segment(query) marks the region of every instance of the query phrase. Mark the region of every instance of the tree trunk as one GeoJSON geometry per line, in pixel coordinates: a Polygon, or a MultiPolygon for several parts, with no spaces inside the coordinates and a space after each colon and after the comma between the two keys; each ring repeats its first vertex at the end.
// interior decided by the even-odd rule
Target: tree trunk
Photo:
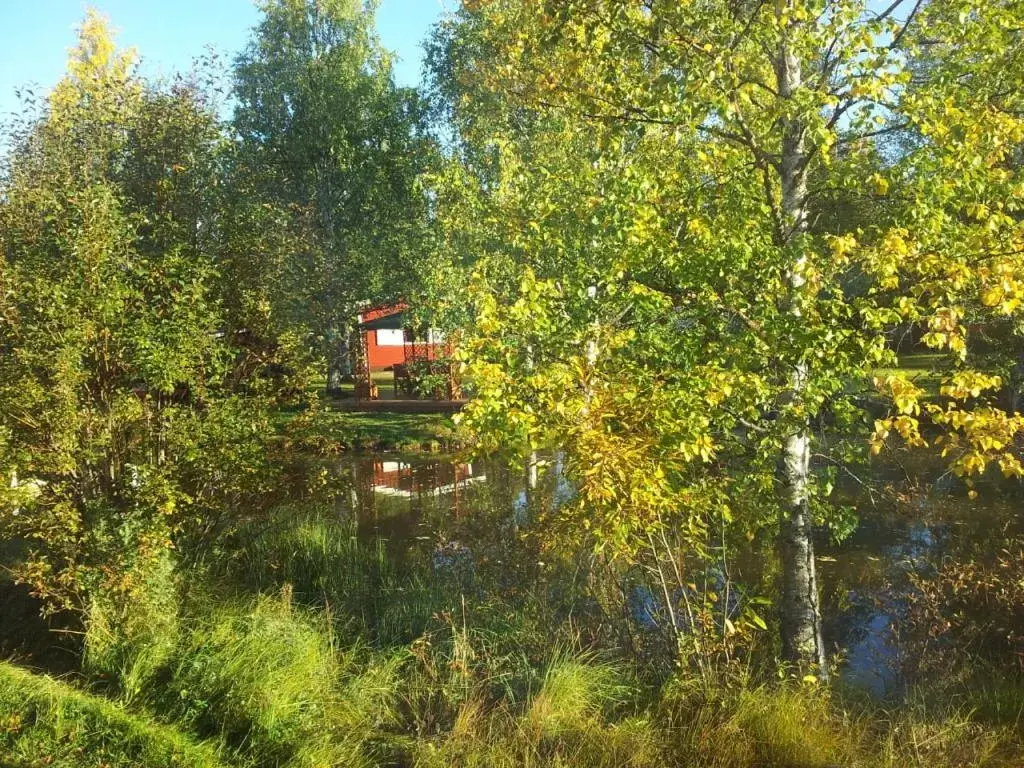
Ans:
{"type": "Polygon", "coordinates": [[[535,496],[539,483],[539,459],[537,451],[531,451],[528,456],[526,462],[526,485],[528,498],[531,504],[535,503],[535,496]]]}
{"type": "Polygon", "coordinates": [[[347,324],[342,330],[333,329],[328,333],[327,355],[327,382],[326,387],[328,396],[334,394],[339,391],[344,380],[352,375],[351,349],[350,345],[351,329],[347,324]]]}
{"type": "MultiPolygon", "coordinates": [[[[808,502],[808,483],[810,459],[810,435],[806,425],[801,425],[798,430],[785,438],[782,481],[784,486],[783,513],[780,528],[780,543],[783,575],[781,632],[784,659],[792,662],[818,664],[820,676],[827,677],[826,659],[822,633],[814,554],[813,521],[808,502]]],[[[806,367],[801,365],[794,377],[793,396],[799,397],[806,367]]]]}
{"type": "MultiPolygon", "coordinates": [[[[783,656],[791,662],[820,665],[819,676],[827,677],[814,558],[813,523],[809,505],[810,431],[807,418],[802,415],[784,441],[781,476],[783,490],[780,546],[783,576],[781,627],[783,656]]],[[[807,289],[804,273],[805,259],[800,241],[807,230],[807,156],[805,126],[800,119],[792,119],[785,125],[779,169],[782,189],[782,220],[781,247],[794,250],[793,262],[788,275],[789,291],[787,310],[796,318],[800,318],[800,300],[807,289]]],[[[802,86],[801,63],[784,37],[775,62],[779,94],[782,99],[791,100],[802,86]]],[[[788,403],[794,413],[799,413],[808,377],[808,367],[804,360],[793,361],[789,377],[788,403]]],[[[788,3],[778,0],[777,7],[780,15],[788,3]]]]}
{"type": "Polygon", "coordinates": [[[344,353],[339,342],[339,333],[333,329],[328,336],[326,360],[327,369],[326,386],[327,395],[332,396],[340,391],[344,374],[344,353]]]}
{"type": "Polygon", "coordinates": [[[1024,349],[1017,354],[1017,359],[1012,372],[1009,385],[1010,393],[1009,411],[1012,415],[1022,410],[1022,403],[1024,392],[1024,349]]]}

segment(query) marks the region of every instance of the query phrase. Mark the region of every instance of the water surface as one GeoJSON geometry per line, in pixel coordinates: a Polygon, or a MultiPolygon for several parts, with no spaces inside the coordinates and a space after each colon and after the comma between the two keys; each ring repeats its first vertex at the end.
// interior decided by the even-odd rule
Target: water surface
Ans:
{"type": "MultiPolygon", "coordinates": [[[[1022,529],[1020,490],[989,488],[975,501],[929,457],[920,458],[915,468],[880,464],[874,469],[870,494],[853,487],[844,491],[858,510],[859,523],[852,535],[837,544],[822,530],[817,550],[826,643],[844,659],[843,680],[878,697],[899,697],[902,686],[899,636],[912,573],[926,573],[941,557],[962,555],[981,550],[996,551],[1000,541],[1022,529]]],[[[350,477],[352,488],[346,507],[356,518],[360,538],[381,540],[394,557],[416,555],[437,569],[470,567],[483,561],[500,568],[506,543],[528,528],[526,494],[521,475],[496,462],[466,462],[443,456],[397,456],[384,454],[344,457],[334,469],[350,477]]],[[[654,629],[659,620],[657,591],[634,588],[628,599],[638,631],[654,629]]],[[[775,556],[769,543],[744,554],[754,561],[736,567],[735,573],[761,579],[775,556]]],[[[546,494],[545,503],[556,505],[571,496],[571,486],[560,476],[556,460],[538,493],[546,494]]],[[[514,568],[509,557],[510,579],[522,578],[522,567],[514,568]]]]}

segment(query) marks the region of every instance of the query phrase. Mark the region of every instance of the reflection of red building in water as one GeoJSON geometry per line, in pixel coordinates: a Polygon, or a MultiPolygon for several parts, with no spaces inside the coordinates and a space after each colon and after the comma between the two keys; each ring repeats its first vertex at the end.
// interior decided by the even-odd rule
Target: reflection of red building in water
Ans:
{"type": "Polygon", "coordinates": [[[459,393],[451,360],[454,346],[438,330],[427,328],[416,328],[407,304],[401,303],[375,306],[366,309],[358,315],[359,342],[356,369],[360,385],[357,389],[357,396],[373,399],[378,395],[371,379],[373,373],[387,370],[394,371],[396,393],[400,388],[409,397],[416,391],[416,379],[425,375],[441,375],[448,384],[434,392],[435,399],[458,399],[459,393]]]}
{"type": "Polygon", "coordinates": [[[457,492],[459,488],[485,479],[483,475],[475,475],[472,465],[442,462],[413,465],[399,461],[374,461],[372,489],[381,494],[409,497],[416,496],[457,492]]]}

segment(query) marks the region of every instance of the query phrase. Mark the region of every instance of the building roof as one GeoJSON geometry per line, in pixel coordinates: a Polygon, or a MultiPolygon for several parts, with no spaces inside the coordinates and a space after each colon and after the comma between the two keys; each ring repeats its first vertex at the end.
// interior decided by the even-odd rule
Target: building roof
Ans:
{"type": "Polygon", "coordinates": [[[359,323],[359,329],[364,330],[391,329],[404,329],[406,326],[406,312],[402,310],[391,314],[374,318],[359,323]]]}

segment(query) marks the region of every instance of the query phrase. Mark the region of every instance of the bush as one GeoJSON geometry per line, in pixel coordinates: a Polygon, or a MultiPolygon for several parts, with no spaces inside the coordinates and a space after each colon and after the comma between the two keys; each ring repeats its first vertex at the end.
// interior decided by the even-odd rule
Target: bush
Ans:
{"type": "Polygon", "coordinates": [[[937,670],[947,671],[968,659],[984,658],[1005,670],[1024,672],[1024,538],[1009,541],[993,559],[966,561],[944,560],[930,577],[915,577],[908,618],[912,651],[908,658],[915,664],[908,672],[925,677],[937,670]]]}

